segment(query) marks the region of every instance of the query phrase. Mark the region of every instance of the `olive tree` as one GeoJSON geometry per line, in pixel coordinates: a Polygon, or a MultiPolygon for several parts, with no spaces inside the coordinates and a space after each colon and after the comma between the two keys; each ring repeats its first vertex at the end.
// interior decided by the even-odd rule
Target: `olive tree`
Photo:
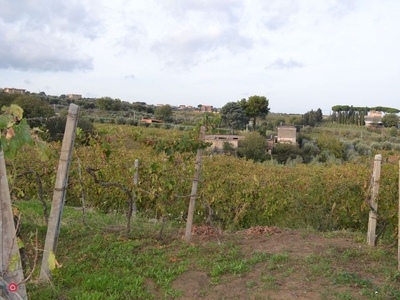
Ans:
{"type": "Polygon", "coordinates": [[[383,118],[382,117],[382,122],[385,128],[386,127],[396,127],[398,126],[399,118],[396,114],[390,113],[389,114],[385,114],[383,118]]]}
{"type": "Polygon", "coordinates": [[[262,162],[266,160],[269,156],[267,153],[267,143],[265,137],[256,132],[252,132],[246,135],[245,139],[239,141],[238,146],[237,152],[239,157],[243,157],[247,159],[251,159],[258,162],[262,162]]]}
{"type": "Polygon", "coordinates": [[[154,114],[155,118],[162,120],[165,122],[169,123],[172,122],[173,118],[173,111],[171,106],[169,105],[162,105],[164,106],[160,106],[155,109],[154,114]]]}

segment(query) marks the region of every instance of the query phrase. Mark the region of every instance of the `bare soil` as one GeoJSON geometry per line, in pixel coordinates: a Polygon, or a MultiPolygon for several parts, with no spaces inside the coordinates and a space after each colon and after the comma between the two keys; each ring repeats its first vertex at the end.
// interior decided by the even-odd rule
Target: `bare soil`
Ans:
{"type": "MultiPolygon", "coordinates": [[[[230,243],[239,246],[242,252],[250,257],[255,251],[268,253],[268,255],[287,255],[288,261],[272,265],[267,261],[258,263],[251,267],[251,271],[237,274],[225,274],[220,277],[218,282],[213,282],[213,278],[206,272],[194,266],[177,278],[172,285],[174,289],[183,291],[183,295],[176,299],[279,299],[375,299],[373,288],[388,284],[383,273],[397,270],[397,265],[389,266],[379,263],[382,258],[374,259],[373,251],[380,249],[391,256],[394,260],[396,255],[394,248],[370,247],[364,242],[356,242],[351,234],[323,234],[312,232],[289,230],[267,227],[258,227],[239,232],[218,235],[210,229],[202,227],[194,230],[193,243],[206,247],[208,242],[230,243]]],[[[375,294],[376,299],[400,299],[395,297],[375,294]]],[[[400,291],[400,281],[390,283],[390,287],[400,291]]],[[[150,281],[147,287],[151,288],[152,283],[150,281]]]]}

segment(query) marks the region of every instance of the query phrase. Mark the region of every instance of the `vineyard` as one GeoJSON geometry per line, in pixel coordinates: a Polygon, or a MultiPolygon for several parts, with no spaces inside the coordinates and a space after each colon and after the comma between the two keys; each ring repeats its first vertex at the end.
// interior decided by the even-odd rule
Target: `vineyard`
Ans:
{"type": "MultiPolygon", "coordinates": [[[[321,295],[337,294],[333,299],[346,299],[359,294],[373,298],[378,291],[384,299],[399,297],[400,291],[397,286],[399,275],[393,269],[393,250],[370,251],[348,241],[355,238],[360,243],[359,233],[364,236],[367,230],[372,184],[373,153],[379,150],[383,155],[378,202],[378,245],[395,244],[398,230],[398,162],[392,160],[397,151],[361,145],[359,133],[341,127],[339,135],[332,127],[319,127],[314,130],[307,129],[303,134],[313,137],[325,136],[319,141],[327,141],[327,131],[332,139],[359,139],[354,145],[358,155],[356,160],[306,164],[302,163],[279,164],[273,160],[258,163],[231,155],[203,152],[200,177],[198,181],[193,233],[194,244],[182,244],[180,240],[187,215],[195,171],[195,157],[198,149],[204,149],[209,145],[198,139],[198,127],[191,131],[121,125],[98,124],[94,135],[85,135],[78,127],[67,186],[65,215],[61,223],[60,250],[56,253],[61,265],[53,256],[52,272],[54,285],[43,287],[31,281],[27,287],[29,294],[36,299],[170,299],[183,299],[202,298],[210,293],[209,299],[219,299],[218,285],[228,276],[249,276],[254,279],[239,283],[246,289],[226,289],[223,297],[248,297],[258,299],[258,295],[276,295],[288,275],[306,273],[308,277],[320,276],[319,283],[304,289],[305,298],[301,297],[302,282],[296,287],[286,286],[282,292],[304,299],[320,299],[321,295]],[[385,266],[373,274],[388,274],[384,283],[370,279],[359,265],[366,261],[383,261],[385,266]],[[179,282],[204,282],[194,288],[179,282]],[[357,290],[342,290],[342,285],[357,286],[357,290]],[[130,212],[133,200],[135,213],[131,223],[130,212]],[[305,240],[309,251],[301,257],[305,240]],[[300,257],[288,253],[289,249],[300,252],[300,257]],[[260,242],[275,250],[265,251],[260,242]],[[355,261],[353,266],[346,266],[350,258],[355,261]],[[312,271],[302,268],[309,263],[312,271]],[[334,237],[335,241],[327,241],[325,237],[334,237]],[[188,296],[194,289],[196,297],[188,296]]],[[[42,143],[34,134],[33,143],[25,144],[6,158],[8,181],[14,207],[21,212],[22,238],[26,244],[23,260],[28,277],[37,278],[38,251],[43,251],[43,241],[58,168],[61,146],[60,142],[42,143]]],[[[364,132],[365,142],[378,143],[384,140],[376,133],[364,132]]],[[[396,144],[397,140],[393,138],[390,143],[396,144]]]]}
{"type": "MultiPolygon", "coordinates": [[[[198,188],[198,201],[195,214],[195,222],[199,224],[207,222],[226,230],[242,229],[257,225],[269,225],[293,228],[311,227],[320,230],[366,230],[369,209],[368,196],[369,196],[373,157],[365,157],[356,163],[313,165],[298,164],[287,166],[266,162],[258,163],[228,155],[204,155],[202,163],[202,170],[198,188]]],[[[180,131],[112,125],[98,127],[98,135],[87,138],[78,136],[71,166],[66,199],[66,205],[80,207],[84,198],[87,206],[106,212],[126,212],[127,206],[126,188],[134,194],[138,213],[141,217],[172,220],[179,220],[186,217],[194,171],[194,164],[196,132],[189,133],[180,131]],[[99,181],[118,184],[123,188],[100,185],[86,169],[94,170],[99,181]],[[138,185],[133,185],[133,177],[137,170],[139,175],[138,185]],[[139,169],[135,170],[133,162],[139,160],[139,169]]],[[[60,144],[54,142],[43,152],[25,146],[9,164],[11,191],[16,205],[19,199],[41,199],[47,203],[51,198],[56,172],[60,144]],[[40,191],[33,174],[39,174],[42,187],[40,191]]],[[[382,167],[381,187],[378,201],[381,221],[387,220],[386,237],[394,239],[397,231],[398,165],[386,163],[382,167]]]]}

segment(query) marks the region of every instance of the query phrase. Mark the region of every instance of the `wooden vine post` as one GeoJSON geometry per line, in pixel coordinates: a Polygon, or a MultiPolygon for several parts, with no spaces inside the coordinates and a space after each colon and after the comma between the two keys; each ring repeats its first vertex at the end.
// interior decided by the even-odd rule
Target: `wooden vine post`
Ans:
{"type": "Polygon", "coordinates": [[[381,169],[382,154],[377,154],[374,159],[374,163],[372,180],[371,185],[372,183],[372,194],[370,200],[370,207],[368,227],[367,240],[368,245],[375,246],[376,234],[377,216],[378,216],[377,212],[378,206],[377,202],[377,198],[379,191],[379,185],[381,169]]]}
{"type": "MultiPolygon", "coordinates": [[[[186,243],[191,241],[191,236],[195,206],[195,202],[197,194],[197,190],[198,182],[200,177],[201,167],[202,149],[198,149],[197,152],[195,166],[195,171],[194,178],[192,183],[192,187],[189,206],[186,227],[185,235],[185,239],[186,243]]],[[[205,126],[201,126],[200,133],[200,141],[204,141],[205,137],[205,126]]]]}
{"type": "Polygon", "coordinates": [[[56,251],[63,209],[68,181],[68,175],[71,162],[78,119],[79,106],[74,104],[70,104],[68,114],[61,150],[53,197],[47,232],[45,242],[42,262],[39,280],[42,282],[50,281],[51,277],[51,272],[49,258],[55,260],[54,255],[56,251]]]}
{"type": "Polygon", "coordinates": [[[23,282],[24,278],[17,240],[9,189],[5,163],[4,154],[0,144],[0,228],[1,233],[0,242],[0,286],[4,288],[0,290],[0,299],[8,299],[12,300],[17,299],[27,299],[26,287],[23,282]]]}
{"type": "MultiPolygon", "coordinates": [[[[139,174],[139,160],[137,159],[135,159],[134,164],[135,171],[133,184],[136,188],[138,184],[139,174]]],[[[133,211],[133,215],[135,218],[137,213],[136,200],[136,193],[134,192],[133,198],[134,197],[133,201],[133,205],[132,209],[133,211]]]]}
{"type": "Polygon", "coordinates": [[[398,271],[400,271],[400,159],[399,161],[399,174],[398,191],[399,197],[398,214],[398,271]]]}

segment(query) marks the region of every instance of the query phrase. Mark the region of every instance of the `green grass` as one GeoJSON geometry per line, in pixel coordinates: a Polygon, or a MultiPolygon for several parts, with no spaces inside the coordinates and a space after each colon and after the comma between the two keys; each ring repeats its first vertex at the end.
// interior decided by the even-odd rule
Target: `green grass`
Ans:
{"type": "Polygon", "coordinates": [[[358,274],[354,273],[344,272],[342,272],[338,274],[335,274],[333,281],[334,284],[337,285],[358,286],[360,286],[364,288],[368,288],[372,286],[371,280],[365,278],[361,278],[358,274]]]}
{"type": "MultiPolygon", "coordinates": [[[[317,289],[322,299],[400,299],[400,274],[397,270],[396,255],[392,249],[384,248],[374,248],[365,246],[348,248],[330,246],[306,256],[297,256],[295,252],[272,251],[267,247],[255,251],[241,246],[247,241],[236,235],[221,241],[212,238],[207,241],[187,244],[181,238],[182,228],[168,221],[163,227],[163,239],[158,238],[162,223],[153,223],[141,218],[132,221],[132,228],[130,234],[126,235],[126,216],[113,213],[109,214],[87,211],[87,227],[82,223],[82,211],[66,206],[64,210],[56,257],[62,266],[54,270],[51,284],[43,285],[37,282],[40,265],[40,261],[27,287],[30,299],[178,299],[182,296],[188,297],[191,290],[185,290],[185,285],[175,286],[180,280],[185,280],[185,275],[194,272],[204,275],[207,279],[203,286],[199,287],[197,296],[213,299],[241,299],[242,296],[224,296],[213,298],[216,288],[228,284],[234,280],[239,290],[246,291],[249,299],[265,299],[265,292],[278,294],[285,292],[289,285],[293,295],[302,293],[311,284],[318,284],[312,288],[317,289]]],[[[46,230],[43,220],[43,207],[38,201],[20,201],[16,203],[21,211],[24,241],[31,259],[28,265],[32,266],[34,231],[38,228],[39,249],[43,247],[46,230]]],[[[306,231],[297,233],[305,241],[310,234],[316,236],[317,232],[306,231]]],[[[334,240],[335,236],[324,237],[321,232],[320,237],[330,243],[334,240]]],[[[335,233],[341,238],[350,238],[354,235],[342,233],[335,233]]],[[[290,245],[290,240],[283,242],[290,245]]]]}

